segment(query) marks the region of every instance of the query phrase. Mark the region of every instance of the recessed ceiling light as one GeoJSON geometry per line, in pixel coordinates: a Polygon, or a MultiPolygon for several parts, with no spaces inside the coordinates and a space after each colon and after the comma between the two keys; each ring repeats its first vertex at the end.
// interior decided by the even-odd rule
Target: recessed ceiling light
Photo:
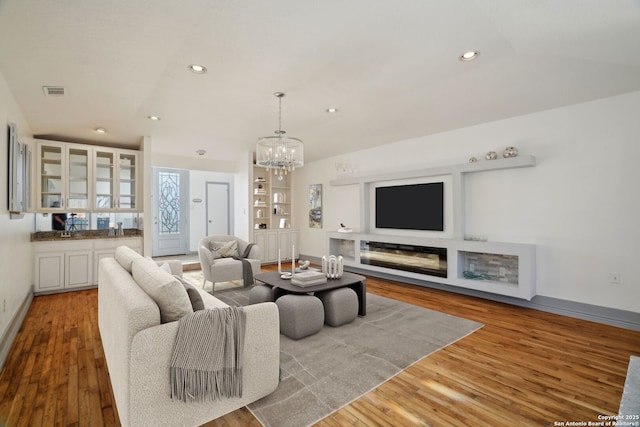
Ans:
{"type": "Polygon", "coordinates": [[[203,74],[207,72],[207,68],[203,66],[195,64],[189,65],[189,70],[196,74],[203,74]]]}
{"type": "Polygon", "coordinates": [[[152,115],[148,116],[148,119],[154,121],[160,121],[161,119],[160,117],[152,115]]]}
{"type": "Polygon", "coordinates": [[[200,149],[198,150],[196,150],[196,154],[198,154],[200,156],[204,155],[205,153],[206,155],[206,150],[200,149]]]}
{"type": "Polygon", "coordinates": [[[480,52],[476,51],[469,51],[467,52],[466,52],[459,57],[459,60],[466,62],[471,61],[477,58],[480,52]]]}
{"type": "Polygon", "coordinates": [[[94,129],[95,132],[103,134],[107,132],[107,130],[103,127],[98,127],[94,129]]]}
{"type": "Polygon", "coordinates": [[[336,108],[330,108],[326,109],[326,112],[329,113],[334,113],[338,112],[338,109],[336,108]]]}

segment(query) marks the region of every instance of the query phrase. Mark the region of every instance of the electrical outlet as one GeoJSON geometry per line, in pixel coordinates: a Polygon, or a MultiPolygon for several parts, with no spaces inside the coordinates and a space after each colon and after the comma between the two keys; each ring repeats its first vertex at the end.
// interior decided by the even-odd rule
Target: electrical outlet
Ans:
{"type": "Polygon", "coordinates": [[[499,273],[500,277],[505,277],[506,275],[506,268],[504,267],[500,267],[499,269],[499,273]]]}
{"type": "Polygon", "coordinates": [[[620,284],[620,274],[617,272],[611,272],[609,275],[609,282],[612,284],[620,284]]]}
{"type": "Polygon", "coordinates": [[[475,268],[475,265],[472,263],[470,263],[469,268],[470,271],[473,272],[474,272],[475,268]]]}

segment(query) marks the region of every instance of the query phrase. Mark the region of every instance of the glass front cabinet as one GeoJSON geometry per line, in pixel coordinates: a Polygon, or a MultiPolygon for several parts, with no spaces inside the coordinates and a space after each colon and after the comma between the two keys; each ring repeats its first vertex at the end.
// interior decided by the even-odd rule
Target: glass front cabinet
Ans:
{"type": "Polygon", "coordinates": [[[81,144],[47,141],[38,141],[37,146],[37,175],[36,208],[38,212],[138,211],[140,207],[138,197],[139,152],[134,150],[115,149],[81,144]]]}
{"type": "Polygon", "coordinates": [[[63,143],[49,142],[40,142],[37,146],[37,168],[38,172],[36,210],[45,212],[66,211],[77,211],[82,212],[91,210],[90,201],[91,166],[92,147],[75,144],[71,145],[63,143]]]}
{"type": "Polygon", "coordinates": [[[102,211],[139,211],[138,200],[138,186],[139,152],[131,150],[110,149],[96,146],[95,153],[95,210],[102,211]]]}

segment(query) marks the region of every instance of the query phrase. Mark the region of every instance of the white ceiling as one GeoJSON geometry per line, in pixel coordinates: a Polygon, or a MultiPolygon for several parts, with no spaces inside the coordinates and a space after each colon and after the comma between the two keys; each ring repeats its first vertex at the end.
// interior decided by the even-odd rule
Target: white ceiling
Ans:
{"type": "Polygon", "coordinates": [[[401,140],[609,96],[640,90],[640,0],[323,0],[108,0],[0,0],[0,68],[35,135],[56,139],[137,146],[145,134],[152,137],[153,151],[191,156],[199,149],[207,149],[207,157],[234,161],[241,152],[253,149],[256,139],[277,130],[277,100],[272,93],[283,90],[283,128],[290,135],[304,140],[307,161],[401,140]],[[65,86],[65,97],[44,97],[42,86],[65,86]],[[479,59],[465,64],[457,59],[466,50],[480,50],[479,59]],[[206,65],[207,74],[197,76],[186,69],[191,63],[206,65]],[[101,136],[92,130],[102,125],[109,133],[101,136]],[[158,123],[146,119],[149,114],[162,117],[158,123]],[[337,114],[325,113],[330,106],[340,109],[337,114]]]}

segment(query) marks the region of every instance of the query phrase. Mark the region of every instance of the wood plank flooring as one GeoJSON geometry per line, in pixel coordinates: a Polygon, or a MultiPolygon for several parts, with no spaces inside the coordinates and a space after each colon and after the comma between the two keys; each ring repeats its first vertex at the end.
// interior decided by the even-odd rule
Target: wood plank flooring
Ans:
{"type": "MultiPolygon", "coordinates": [[[[598,421],[598,415],[617,414],[630,354],[640,356],[640,332],[628,330],[464,296],[369,277],[367,284],[369,292],[480,322],[485,325],[482,329],[419,362],[371,392],[319,422],[316,426],[553,426],[555,422],[580,421],[598,421]]],[[[115,407],[97,324],[97,289],[63,294],[35,297],[0,375],[0,426],[120,426],[115,407]]],[[[261,426],[248,410],[243,408],[207,424],[211,427],[224,426],[261,426]]]]}

